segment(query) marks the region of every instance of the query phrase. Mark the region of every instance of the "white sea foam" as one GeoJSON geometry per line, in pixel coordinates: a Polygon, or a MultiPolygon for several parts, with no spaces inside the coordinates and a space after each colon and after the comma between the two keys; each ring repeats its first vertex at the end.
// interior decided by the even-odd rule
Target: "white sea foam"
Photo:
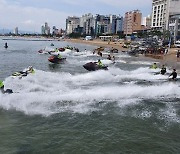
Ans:
{"type": "Polygon", "coordinates": [[[57,113],[64,112],[70,112],[85,113],[89,112],[100,109],[93,105],[102,101],[109,102],[117,102],[121,106],[138,103],[142,100],[147,99],[169,98],[180,97],[180,89],[179,84],[176,84],[167,82],[159,84],[147,85],[137,85],[133,82],[123,84],[123,80],[128,79],[151,81],[161,81],[161,79],[166,79],[166,77],[161,75],[155,75],[152,73],[153,71],[147,68],[140,68],[136,70],[132,71],[125,71],[118,68],[110,68],[109,71],[102,70],[94,72],[90,72],[83,74],[78,74],[72,75],[69,73],[57,73],[47,72],[36,70],[36,74],[31,74],[26,77],[21,79],[17,78],[14,79],[10,77],[6,78],[5,82],[6,88],[12,88],[14,92],[19,92],[17,93],[0,95],[0,106],[3,108],[8,110],[13,109],[24,112],[26,114],[40,114],[46,116],[57,113]]]}

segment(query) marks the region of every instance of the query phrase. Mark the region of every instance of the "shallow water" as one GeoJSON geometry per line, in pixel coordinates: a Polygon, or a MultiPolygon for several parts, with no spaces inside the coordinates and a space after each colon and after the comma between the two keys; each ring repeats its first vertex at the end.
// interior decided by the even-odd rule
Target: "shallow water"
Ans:
{"type": "Polygon", "coordinates": [[[0,95],[0,152],[3,153],[102,153],[180,153],[180,137],[179,133],[180,127],[180,82],[168,82],[168,76],[154,75],[160,70],[150,70],[151,61],[146,61],[131,57],[123,53],[116,54],[116,63],[114,64],[102,57],[102,62],[110,67],[108,71],[101,70],[94,72],[88,72],[81,66],[90,61],[96,61],[100,58],[92,54],[92,50],[96,48],[94,46],[64,42],[53,42],[55,47],[49,47],[52,42],[18,41],[8,41],[9,49],[3,49],[5,41],[0,40],[0,79],[4,79],[5,88],[11,88],[16,93],[10,94],[0,95]],[[46,47],[49,50],[56,47],[61,47],[68,45],[80,48],[81,53],[68,52],[62,53],[62,56],[67,58],[67,62],[57,65],[48,62],[49,54],[38,54],[38,50],[46,47]],[[31,64],[35,69],[36,73],[20,79],[10,77],[13,72],[20,71],[28,67],[31,64]]]}

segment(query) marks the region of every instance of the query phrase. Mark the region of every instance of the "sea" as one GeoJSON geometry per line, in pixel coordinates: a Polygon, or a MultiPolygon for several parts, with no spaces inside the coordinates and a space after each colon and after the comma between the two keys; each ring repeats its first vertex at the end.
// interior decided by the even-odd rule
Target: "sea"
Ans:
{"type": "Polygon", "coordinates": [[[24,40],[5,40],[3,36],[0,39],[0,80],[4,80],[5,89],[12,89],[14,94],[4,94],[0,93],[0,153],[3,154],[51,154],[135,154],[180,154],[180,82],[169,81],[168,76],[172,70],[168,67],[166,75],[159,75],[160,69],[153,70],[148,68],[156,61],[132,56],[122,52],[111,54],[108,49],[103,53],[103,57],[93,54],[93,50],[97,48],[97,46],[59,41],[35,40],[26,39],[24,40]],[[51,51],[56,48],[64,47],[68,45],[74,47],[79,48],[80,52],[70,51],[64,51],[61,55],[67,59],[63,63],[57,64],[50,63],[48,60],[49,54],[39,54],[38,51],[44,49],[51,51]],[[101,59],[102,63],[108,66],[108,70],[101,70],[90,72],[84,69],[83,65],[89,62],[93,62],[97,61],[101,59]],[[33,66],[35,73],[22,78],[16,77],[11,77],[12,73],[25,70],[29,66],[33,66]],[[107,59],[108,54],[115,55],[115,63],[107,59]],[[6,41],[9,47],[7,49],[3,48],[6,41]],[[52,42],[55,46],[50,46],[52,42]]]}

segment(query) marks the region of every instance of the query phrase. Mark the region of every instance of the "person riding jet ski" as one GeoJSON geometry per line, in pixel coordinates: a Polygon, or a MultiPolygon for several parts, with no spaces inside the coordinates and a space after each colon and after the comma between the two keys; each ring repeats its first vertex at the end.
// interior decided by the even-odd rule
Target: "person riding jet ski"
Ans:
{"type": "Polygon", "coordinates": [[[7,93],[11,94],[9,93],[13,93],[12,89],[8,89],[4,90],[4,84],[2,80],[0,80],[0,90],[3,94],[7,93]]]}

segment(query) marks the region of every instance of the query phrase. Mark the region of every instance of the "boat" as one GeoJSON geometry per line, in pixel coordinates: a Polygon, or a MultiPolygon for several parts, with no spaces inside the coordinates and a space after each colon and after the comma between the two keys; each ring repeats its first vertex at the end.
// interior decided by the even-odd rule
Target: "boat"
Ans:
{"type": "Polygon", "coordinates": [[[53,55],[49,57],[48,60],[49,61],[52,63],[53,63],[57,64],[65,61],[67,59],[65,58],[59,58],[56,56],[53,55]]]}
{"type": "Polygon", "coordinates": [[[87,70],[90,71],[103,70],[108,70],[108,66],[100,66],[95,62],[88,62],[90,63],[86,63],[86,64],[82,66],[87,70]]]}

